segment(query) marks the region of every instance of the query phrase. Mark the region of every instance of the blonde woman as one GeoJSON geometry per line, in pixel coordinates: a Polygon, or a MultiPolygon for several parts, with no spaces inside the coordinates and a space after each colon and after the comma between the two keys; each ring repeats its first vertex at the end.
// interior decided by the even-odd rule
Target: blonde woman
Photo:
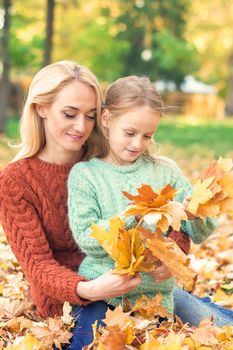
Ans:
{"type": "Polygon", "coordinates": [[[66,183],[68,174],[74,163],[87,159],[91,155],[95,155],[99,147],[96,123],[96,116],[100,115],[102,100],[100,87],[94,74],[85,67],[70,61],[62,61],[46,66],[37,73],[31,83],[21,119],[21,137],[22,141],[20,150],[13,161],[2,172],[0,176],[0,218],[9,243],[25,274],[30,286],[31,297],[35,304],[38,312],[43,318],[61,315],[62,311],[62,306],[65,301],[82,306],[78,308],[79,318],[78,326],[74,330],[74,336],[69,349],[80,349],[92,340],[91,324],[97,319],[101,319],[104,315],[101,302],[89,304],[90,302],[120,295],[136,287],[141,282],[139,277],[132,278],[115,275],[109,272],[92,281],[88,281],[76,272],[84,256],[72,238],[67,219],[67,194],[66,183]],[[86,314],[81,314],[84,309],[86,314]]]}

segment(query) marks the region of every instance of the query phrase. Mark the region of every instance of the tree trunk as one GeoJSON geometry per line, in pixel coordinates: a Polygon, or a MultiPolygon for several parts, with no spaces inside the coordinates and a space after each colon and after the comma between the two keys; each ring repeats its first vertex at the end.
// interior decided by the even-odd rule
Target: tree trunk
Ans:
{"type": "Polygon", "coordinates": [[[226,105],[226,115],[229,116],[233,117],[233,52],[230,56],[229,63],[229,76],[230,74],[229,80],[228,91],[228,95],[226,105]]]}
{"type": "Polygon", "coordinates": [[[46,35],[45,46],[44,55],[43,66],[50,64],[51,60],[52,45],[53,33],[54,13],[55,4],[55,0],[47,0],[47,8],[46,27],[46,35]]]}
{"type": "Polygon", "coordinates": [[[0,132],[4,132],[5,123],[7,115],[7,109],[9,101],[10,86],[9,77],[10,68],[9,41],[10,16],[10,14],[11,0],[4,0],[4,10],[5,14],[4,17],[4,21],[2,41],[2,59],[3,69],[0,90],[0,132]]]}

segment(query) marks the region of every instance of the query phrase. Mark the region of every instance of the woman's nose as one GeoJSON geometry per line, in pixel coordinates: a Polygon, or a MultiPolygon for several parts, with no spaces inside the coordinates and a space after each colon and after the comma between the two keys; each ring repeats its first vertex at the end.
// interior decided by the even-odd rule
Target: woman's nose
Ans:
{"type": "Polygon", "coordinates": [[[85,132],[86,128],[86,122],[84,117],[83,116],[79,116],[75,121],[74,125],[73,126],[74,130],[75,130],[81,133],[85,132]]]}

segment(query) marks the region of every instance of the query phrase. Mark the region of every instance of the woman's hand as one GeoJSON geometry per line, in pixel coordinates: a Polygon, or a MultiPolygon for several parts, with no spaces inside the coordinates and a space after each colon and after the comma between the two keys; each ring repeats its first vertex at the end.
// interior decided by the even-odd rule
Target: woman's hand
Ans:
{"type": "Polygon", "coordinates": [[[172,277],[172,275],[169,269],[166,265],[162,264],[161,266],[157,267],[154,271],[150,272],[151,276],[152,276],[156,283],[160,283],[166,280],[171,277],[172,277]]]}
{"type": "Polygon", "coordinates": [[[141,279],[139,275],[129,277],[125,275],[118,275],[113,273],[110,271],[93,280],[87,281],[80,281],[77,286],[77,293],[80,298],[87,299],[93,301],[101,300],[114,297],[120,296],[130,291],[135,288],[141,283],[141,279]]]}

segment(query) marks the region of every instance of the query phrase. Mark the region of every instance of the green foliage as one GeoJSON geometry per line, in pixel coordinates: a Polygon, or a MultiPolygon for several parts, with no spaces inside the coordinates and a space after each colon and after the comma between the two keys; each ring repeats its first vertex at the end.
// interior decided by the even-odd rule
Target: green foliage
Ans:
{"type": "Polygon", "coordinates": [[[193,73],[197,68],[196,52],[187,42],[184,35],[186,26],[186,18],[189,8],[190,1],[179,0],[175,2],[170,0],[158,1],[134,1],[120,0],[120,14],[115,20],[117,24],[126,28],[117,34],[116,39],[119,44],[123,39],[129,43],[128,49],[122,57],[124,62],[124,66],[121,72],[122,75],[135,74],[147,74],[153,79],[167,79],[175,81],[178,85],[182,82],[185,75],[193,73]],[[146,60],[141,57],[144,50],[149,50],[152,54],[152,58],[146,60]]]}
{"type": "Polygon", "coordinates": [[[158,71],[157,76],[158,79],[162,79],[169,80],[176,82],[178,86],[183,80],[184,76],[191,74],[198,68],[197,57],[197,53],[196,49],[187,43],[184,39],[177,37],[167,29],[162,32],[155,33],[154,37],[154,41],[155,47],[160,48],[154,52],[153,58],[156,65],[158,71]]]}
{"type": "Polygon", "coordinates": [[[19,138],[19,118],[17,117],[7,118],[6,124],[5,133],[8,138],[14,139],[14,140],[19,138]]]}

